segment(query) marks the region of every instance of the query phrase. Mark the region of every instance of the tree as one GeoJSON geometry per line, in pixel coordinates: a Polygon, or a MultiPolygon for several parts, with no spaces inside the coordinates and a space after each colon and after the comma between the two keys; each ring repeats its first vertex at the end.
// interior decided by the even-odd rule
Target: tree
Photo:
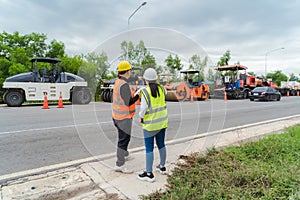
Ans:
{"type": "Polygon", "coordinates": [[[107,78],[108,76],[108,70],[110,66],[107,60],[109,60],[108,59],[107,55],[103,52],[101,54],[97,54],[93,52],[84,56],[85,60],[81,65],[80,69],[79,67],[78,75],[84,78],[88,81],[88,86],[93,94],[95,94],[95,100],[100,94],[100,85],[102,84],[103,80],[107,78]]]}
{"type": "Polygon", "coordinates": [[[124,40],[121,44],[121,53],[120,60],[126,60],[130,62],[130,64],[134,66],[135,67],[141,67],[141,73],[142,73],[148,68],[153,68],[157,70],[159,70],[159,69],[156,65],[156,61],[154,56],[149,52],[145,46],[143,41],[141,40],[138,44],[134,46],[134,45],[131,41],[128,43],[125,41],[124,40]]]}
{"type": "Polygon", "coordinates": [[[65,56],[61,58],[61,62],[60,64],[64,69],[64,71],[66,71],[70,73],[77,74],[78,74],[79,69],[82,65],[84,61],[82,55],[80,56],[77,55],[77,56],[70,57],[66,55],[67,56],[65,56]]]}
{"type": "Polygon", "coordinates": [[[230,50],[227,50],[220,59],[217,64],[217,66],[225,66],[229,64],[229,60],[231,59],[231,55],[230,50]]]}
{"type": "Polygon", "coordinates": [[[96,74],[97,76],[97,68],[95,64],[91,62],[83,62],[80,68],[79,67],[78,75],[85,79],[87,81],[88,85],[89,88],[92,94],[94,94],[96,93],[97,83],[96,74]]]}
{"type": "Polygon", "coordinates": [[[145,46],[143,41],[141,40],[135,47],[134,45],[131,41],[128,43],[125,41],[124,40],[121,44],[121,55],[119,59],[122,60],[126,60],[130,62],[133,66],[141,66],[141,63],[149,52],[147,50],[145,46]]]}
{"type": "Polygon", "coordinates": [[[124,40],[121,44],[121,56],[118,58],[121,60],[126,60],[130,62],[133,60],[134,60],[134,52],[133,54],[134,48],[133,44],[130,40],[128,43],[125,41],[124,40]]]}
{"type": "Polygon", "coordinates": [[[214,71],[210,68],[209,70],[208,68],[208,75],[207,80],[210,81],[214,81],[215,79],[215,75],[214,71]]]}
{"type": "Polygon", "coordinates": [[[297,78],[294,73],[291,73],[289,76],[289,81],[297,81],[298,80],[298,76],[297,78]]]}
{"type": "Polygon", "coordinates": [[[142,70],[142,74],[147,68],[151,68],[149,67],[156,69],[159,74],[159,69],[156,65],[156,62],[155,57],[148,52],[144,58],[141,63],[142,70]]]}
{"type": "Polygon", "coordinates": [[[46,54],[46,57],[55,58],[61,58],[65,56],[65,45],[61,42],[57,42],[56,40],[52,40],[50,44],[49,46],[48,44],[48,50],[46,54]]]}
{"type": "Polygon", "coordinates": [[[174,59],[171,54],[165,59],[165,63],[168,70],[170,74],[175,76],[176,78],[177,76],[177,72],[181,70],[183,68],[183,64],[182,66],[181,61],[179,57],[177,56],[179,55],[175,55],[174,59]]]}
{"type": "Polygon", "coordinates": [[[39,34],[35,33],[23,35],[20,35],[19,32],[15,32],[12,34],[6,33],[8,32],[3,32],[0,36],[0,56],[10,59],[13,53],[16,49],[24,49],[26,53],[27,57],[38,57],[45,56],[45,53],[47,46],[45,42],[47,38],[44,34],[39,34]]]}
{"type": "Polygon", "coordinates": [[[96,68],[96,77],[98,80],[99,82],[102,78],[103,79],[107,78],[108,74],[108,70],[110,66],[108,62],[108,58],[106,54],[107,53],[102,52],[101,54],[97,54],[93,52],[86,55],[85,58],[88,63],[92,63],[96,68]]]}
{"type": "Polygon", "coordinates": [[[24,35],[24,39],[26,40],[25,48],[26,46],[28,49],[27,56],[31,58],[34,57],[45,57],[45,55],[47,50],[47,46],[46,42],[47,38],[45,34],[31,33],[33,34],[24,35]]]}
{"type": "MultiPolygon", "coordinates": [[[[207,65],[208,61],[208,57],[206,56],[203,60],[202,62],[199,55],[194,55],[189,59],[191,60],[189,60],[191,64],[190,64],[189,68],[191,69],[198,70],[199,72],[200,80],[203,81],[205,80],[205,73],[204,75],[205,68],[207,65]]],[[[213,73],[211,69],[210,74],[211,72],[211,76],[213,76],[213,73]]]]}
{"type": "Polygon", "coordinates": [[[280,71],[282,70],[278,70],[272,73],[268,73],[267,75],[267,78],[273,79],[271,80],[279,86],[281,83],[281,81],[287,81],[288,79],[288,77],[284,74],[280,71]]]}

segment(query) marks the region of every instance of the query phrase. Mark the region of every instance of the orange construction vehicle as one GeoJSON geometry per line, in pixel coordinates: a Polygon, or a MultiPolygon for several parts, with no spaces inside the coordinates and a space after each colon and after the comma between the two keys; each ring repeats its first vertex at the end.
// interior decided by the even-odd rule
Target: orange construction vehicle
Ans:
{"type": "Polygon", "coordinates": [[[209,98],[210,93],[210,89],[208,85],[203,82],[200,81],[200,75],[199,70],[184,70],[179,73],[184,74],[184,81],[179,83],[167,83],[165,86],[167,90],[166,100],[175,101],[179,101],[190,100],[190,101],[194,100],[194,98],[198,100],[204,100],[209,98]]]}

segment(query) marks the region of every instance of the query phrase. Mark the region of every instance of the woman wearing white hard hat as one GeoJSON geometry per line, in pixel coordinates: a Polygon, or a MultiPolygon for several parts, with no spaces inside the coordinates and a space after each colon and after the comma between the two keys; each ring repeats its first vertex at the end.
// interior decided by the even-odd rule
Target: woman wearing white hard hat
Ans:
{"type": "Polygon", "coordinates": [[[153,152],[154,146],[154,139],[156,142],[156,144],[159,150],[160,159],[160,163],[156,166],[156,170],[162,174],[166,174],[165,161],[166,163],[166,156],[165,137],[166,129],[168,126],[168,117],[166,104],[165,99],[166,92],[165,88],[156,82],[157,78],[158,78],[157,73],[153,68],[149,68],[145,70],[143,77],[147,83],[147,87],[141,91],[140,95],[141,99],[141,104],[139,114],[143,128],[144,137],[144,141],[146,149],[146,169],[143,173],[138,175],[138,179],[153,182],[155,179],[152,171],[154,156],[153,152]]]}

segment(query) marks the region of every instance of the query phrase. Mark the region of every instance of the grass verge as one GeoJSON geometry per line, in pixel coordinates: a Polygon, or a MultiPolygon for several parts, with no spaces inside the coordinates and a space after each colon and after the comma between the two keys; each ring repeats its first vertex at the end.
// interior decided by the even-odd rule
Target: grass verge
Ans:
{"type": "Polygon", "coordinates": [[[197,152],[183,158],[183,162],[179,162],[169,177],[166,192],[160,192],[158,191],[147,196],[142,196],[141,199],[205,199],[209,200],[214,199],[280,199],[295,199],[300,200],[300,124],[287,129],[286,133],[269,135],[255,142],[250,142],[237,146],[226,147],[219,150],[212,148],[204,155],[197,152]]]}

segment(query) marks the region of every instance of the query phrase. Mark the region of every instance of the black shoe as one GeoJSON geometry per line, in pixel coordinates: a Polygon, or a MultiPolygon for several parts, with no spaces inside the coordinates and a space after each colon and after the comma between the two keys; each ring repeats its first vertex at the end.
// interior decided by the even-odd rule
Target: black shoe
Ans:
{"type": "Polygon", "coordinates": [[[150,182],[154,182],[155,181],[155,177],[154,177],[153,173],[151,173],[143,172],[143,173],[138,175],[138,179],[150,182]]]}
{"type": "Polygon", "coordinates": [[[163,166],[162,168],[161,165],[157,165],[159,166],[156,166],[156,170],[160,172],[161,174],[165,175],[166,173],[166,168],[163,166]]]}

